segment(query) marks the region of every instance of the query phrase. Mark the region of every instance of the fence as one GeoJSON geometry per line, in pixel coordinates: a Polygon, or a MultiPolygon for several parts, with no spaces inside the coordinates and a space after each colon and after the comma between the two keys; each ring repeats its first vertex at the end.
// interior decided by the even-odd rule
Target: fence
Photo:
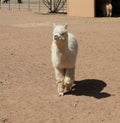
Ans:
{"type": "MultiPolygon", "coordinates": [[[[30,11],[44,13],[48,13],[49,11],[47,7],[43,4],[42,0],[22,0],[22,3],[18,3],[18,0],[10,0],[6,3],[3,3],[2,0],[0,0],[0,10],[5,9],[9,10],[10,11],[16,9],[14,10],[25,11],[30,11]]],[[[67,6],[66,3],[60,11],[61,12],[67,13],[67,6]]]]}

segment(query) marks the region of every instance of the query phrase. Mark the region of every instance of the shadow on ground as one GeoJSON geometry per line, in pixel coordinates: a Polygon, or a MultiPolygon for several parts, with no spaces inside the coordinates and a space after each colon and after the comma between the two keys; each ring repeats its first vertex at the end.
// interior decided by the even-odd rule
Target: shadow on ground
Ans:
{"type": "Polygon", "coordinates": [[[67,92],[66,95],[71,95],[82,96],[80,95],[90,96],[94,97],[98,99],[105,98],[111,96],[111,94],[104,92],[101,91],[108,85],[104,82],[105,81],[94,79],[85,79],[87,80],[76,81],[74,82],[74,86],[73,86],[71,91],[67,92]]]}

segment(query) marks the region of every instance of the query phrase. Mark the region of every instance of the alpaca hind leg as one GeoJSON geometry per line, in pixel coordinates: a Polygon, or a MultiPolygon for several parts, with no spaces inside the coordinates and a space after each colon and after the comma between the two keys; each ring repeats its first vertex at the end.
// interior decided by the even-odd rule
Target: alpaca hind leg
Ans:
{"type": "Polygon", "coordinates": [[[75,79],[75,68],[69,68],[71,69],[66,69],[65,77],[64,82],[66,91],[69,91],[71,89],[75,79]]]}
{"type": "Polygon", "coordinates": [[[55,68],[55,74],[57,86],[59,96],[63,96],[64,94],[64,86],[65,88],[64,84],[65,70],[63,69],[55,68]]]}
{"type": "Polygon", "coordinates": [[[109,13],[110,18],[112,15],[112,10],[110,8],[109,13]]]}

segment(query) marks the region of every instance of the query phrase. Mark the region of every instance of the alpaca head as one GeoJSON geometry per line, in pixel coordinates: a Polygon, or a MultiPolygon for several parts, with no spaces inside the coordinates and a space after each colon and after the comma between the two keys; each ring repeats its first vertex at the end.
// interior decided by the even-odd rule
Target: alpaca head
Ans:
{"type": "Polygon", "coordinates": [[[53,38],[56,42],[65,41],[63,40],[67,39],[67,25],[59,25],[53,24],[54,28],[53,33],[53,38]]]}

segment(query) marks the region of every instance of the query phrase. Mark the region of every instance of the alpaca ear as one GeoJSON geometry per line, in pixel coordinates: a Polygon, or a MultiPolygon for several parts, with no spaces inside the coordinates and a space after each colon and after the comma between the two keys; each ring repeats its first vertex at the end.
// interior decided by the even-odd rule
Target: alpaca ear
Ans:
{"type": "Polygon", "coordinates": [[[64,27],[65,27],[66,30],[68,27],[68,25],[66,23],[64,27]]]}
{"type": "Polygon", "coordinates": [[[55,22],[54,24],[53,22],[53,28],[57,27],[56,26],[55,22]]]}

